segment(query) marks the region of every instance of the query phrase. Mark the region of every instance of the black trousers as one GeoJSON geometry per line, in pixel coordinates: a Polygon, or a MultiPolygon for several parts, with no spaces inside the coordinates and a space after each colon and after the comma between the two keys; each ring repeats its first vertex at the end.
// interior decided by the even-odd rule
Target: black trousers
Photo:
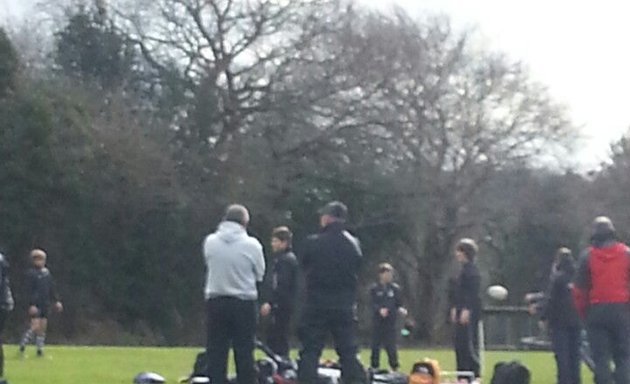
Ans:
{"type": "Polygon", "coordinates": [[[388,357],[389,366],[394,370],[398,370],[399,366],[396,342],[397,341],[396,324],[394,321],[383,321],[379,319],[375,319],[373,325],[371,352],[371,368],[379,368],[380,364],[380,353],[381,347],[384,347],[388,357]]]}
{"type": "Polygon", "coordinates": [[[8,312],[0,309],[0,377],[1,379],[4,375],[4,363],[3,342],[3,333],[6,321],[8,316],[8,312]]]}
{"type": "Polygon", "coordinates": [[[578,327],[571,327],[551,326],[551,340],[557,366],[557,384],[581,384],[580,371],[580,359],[581,329],[578,327]]]}
{"type": "Polygon", "coordinates": [[[593,304],[588,308],[587,317],[587,331],[595,365],[595,384],[626,384],[630,383],[630,307],[626,304],[593,304]],[[611,373],[611,359],[615,366],[615,371],[611,373]]]}
{"type": "Polygon", "coordinates": [[[267,336],[267,344],[275,353],[281,356],[288,357],[289,355],[289,342],[293,309],[289,307],[276,307],[272,309],[271,316],[271,322],[267,336]]]}
{"type": "Polygon", "coordinates": [[[357,384],[366,382],[366,374],[357,356],[358,348],[355,338],[357,320],[353,308],[341,309],[306,308],[302,314],[298,332],[302,346],[298,370],[298,383],[303,384],[316,384],[319,361],[328,333],[332,334],[335,348],[338,355],[342,373],[342,379],[345,384],[357,384]]]}
{"type": "Polygon", "coordinates": [[[208,376],[213,384],[225,384],[227,374],[227,359],[230,346],[233,348],[238,384],[256,384],[256,378],[254,364],[255,333],[256,327],[256,302],[228,297],[220,297],[207,300],[207,340],[208,376]]]}
{"type": "Polygon", "coordinates": [[[478,327],[478,320],[471,317],[471,321],[465,325],[457,324],[455,331],[455,339],[454,346],[455,346],[457,370],[460,371],[472,371],[476,377],[480,377],[480,361],[479,350],[478,327]]]}

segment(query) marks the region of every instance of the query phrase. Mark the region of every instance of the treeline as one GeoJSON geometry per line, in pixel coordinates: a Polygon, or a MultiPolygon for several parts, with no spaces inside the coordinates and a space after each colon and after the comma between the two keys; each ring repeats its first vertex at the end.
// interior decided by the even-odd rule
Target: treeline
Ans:
{"type": "Polygon", "coordinates": [[[589,221],[595,214],[609,213],[625,237],[630,231],[630,218],[624,214],[630,185],[630,143],[625,139],[613,145],[610,163],[586,177],[564,169],[579,133],[561,107],[551,99],[545,88],[532,80],[524,66],[480,47],[469,33],[454,31],[446,18],[413,19],[400,10],[382,14],[332,0],[294,0],[286,2],[219,0],[116,1],[69,5],[55,21],[52,41],[38,40],[36,50],[23,33],[0,33],[0,245],[10,260],[18,307],[11,326],[21,327],[24,308],[22,278],[28,250],[36,245],[49,251],[49,262],[65,302],[66,312],[55,320],[57,337],[74,343],[201,343],[203,334],[201,239],[215,227],[226,204],[241,201],[253,211],[252,232],[267,244],[271,227],[285,223],[294,229],[297,240],[317,228],[316,209],[331,198],[347,202],[351,212],[351,228],[362,239],[366,257],[362,285],[372,282],[375,264],[388,259],[396,268],[417,326],[417,339],[439,341],[444,318],[445,285],[452,271],[452,244],[463,234],[480,240],[485,283],[505,283],[515,301],[527,290],[543,287],[554,250],[563,244],[576,250],[583,246],[589,221]]]}

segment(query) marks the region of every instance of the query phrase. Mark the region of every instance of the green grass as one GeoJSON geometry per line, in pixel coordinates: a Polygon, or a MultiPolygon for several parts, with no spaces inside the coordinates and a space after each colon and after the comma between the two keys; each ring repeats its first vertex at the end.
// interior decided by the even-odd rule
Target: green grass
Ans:
{"type": "MultiPolygon", "coordinates": [[[[83,347],[47,346],[45,358],[37,358],[32,347],[28,349],[24,357],[18,356],[16,346],[9,345],[4,347],[5,352],[6,378],[12,383],[80,384],[87,383],[94,384],[131,383],[134,375],[141,371],[147,370],[159,373],[165,377],[168,383],[175,383],[177,379],[189,372],[199,348],[147,348],[103,347],[83,347]]],[[[555,384],[555,366],[552,354],[544,352],[502,352],[492,351],[485,354],[485,383],[489,383],[492,367],[497,361],[519,359],[529,367],[533,374],[532,383],[539,384],[555,384]]],[[[451,370],[454,366],[454,353],[449,350],[400,350],[400,357],[403,371],[408,371],[415,360],[426,357],[437,358],[444,370],[451,370]]],[[[583,366],[583,378],[585,383],[591,382],[591,374],[583,366]]],[[[362,353],[362,362],[368,361],[369,353],[365,349],[362,353]]],[[[330,358],[335,356],[332,351],[326,351],[324,356],[330,358]]],[[[385,354],[381,358],[385,363],[385,354]]]]}

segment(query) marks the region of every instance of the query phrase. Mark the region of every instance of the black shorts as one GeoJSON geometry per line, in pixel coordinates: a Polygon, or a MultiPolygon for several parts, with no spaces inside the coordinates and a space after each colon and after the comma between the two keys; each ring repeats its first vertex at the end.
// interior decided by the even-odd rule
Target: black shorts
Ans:
{"type": "Polygon", "coordinates": [[[38,308],[38,312],[36,315],[32,315],[31,318],[36,318],[47,319],[49,311],[49,306],[43,306],[45,305],[39,306],[41,305],[36,305],[37,310],[38,308]]]}

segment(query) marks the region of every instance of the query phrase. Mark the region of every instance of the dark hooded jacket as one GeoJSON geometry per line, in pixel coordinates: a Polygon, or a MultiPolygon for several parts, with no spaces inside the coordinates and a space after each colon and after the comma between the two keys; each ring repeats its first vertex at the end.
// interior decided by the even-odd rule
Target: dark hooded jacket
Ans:
{"type": "Polygon", "coordinates": [[[560,327],[579,327],[580,323],[579,319],[572,295],[572,283],[575,273],[575,268],[571,260],[562,260],[554,269],[550,277],[550,282],[546,294],[547,299],[544,305],[541,318],[548,321],[552,329],[560,327]]]}

